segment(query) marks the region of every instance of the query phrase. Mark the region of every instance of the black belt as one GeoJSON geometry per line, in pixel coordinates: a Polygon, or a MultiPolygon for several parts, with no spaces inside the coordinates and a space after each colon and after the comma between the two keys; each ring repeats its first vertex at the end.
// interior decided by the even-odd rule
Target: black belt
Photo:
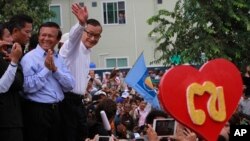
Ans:
{"type": "Polygon", "coordinates": [[[58,108],[60,103],[61,102],[57,103],[41,103],[28,100],[25,100],[25,103],[30,105],[33,106],[37,106],[46,108],[53,109],[53,110],[58,108]]]}

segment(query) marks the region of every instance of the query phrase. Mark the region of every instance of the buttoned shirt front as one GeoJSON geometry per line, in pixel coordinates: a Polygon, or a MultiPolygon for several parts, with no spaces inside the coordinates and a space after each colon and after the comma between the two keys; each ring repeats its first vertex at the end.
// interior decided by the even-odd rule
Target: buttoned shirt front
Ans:
{"type": "Polygon", "coordinates": [[[72,92],[77,94],[82,95],[85,93],[87,87],[88,81],[88,75],[90,68],[89,69],[90,60],[90,56],[91,50],[86,48],[84,44],[83,44],[81,40],[84,29],[85,28],[78,23],[72,27],[69,34],[69,40],[68,40],[65,42],[60,50],[59,54],[64,58],[67,66],[76,80],[76,84],[72,91],[72,92]]]}
{"type": "Polygon", "coordinates": [[[33,50],[29,52],[25,55],[21,61],[21,64],[23,68],[24,78],[24,97],[32,101],[43,103],[57,103],[63,100],[64,96],[63,92],[66,92],[72,90],[75,84],[75,81],[69,70],[67,68],[63,59],[60,55],[56,54],[53,56],[54,62],[57,68],[57,71],[55,72],[50,71],[45,65],[46,52],[38,45],[37,46],[34,50],[33,50]]]}

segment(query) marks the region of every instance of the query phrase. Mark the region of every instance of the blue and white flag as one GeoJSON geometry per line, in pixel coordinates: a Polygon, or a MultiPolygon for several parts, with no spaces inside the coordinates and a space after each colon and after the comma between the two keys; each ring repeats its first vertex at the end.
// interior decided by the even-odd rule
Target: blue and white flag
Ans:
{"type": "Polygon", "coordinates": [[[153,84],[149,75],[148,76],[148,71],[146,67],[143,52],[139,57],[136,62],[130,70],[127,75],[125,79],[125,82],[131,87],[137,91],[145,100],[146,101],[152,105],[152,107],[156,108],[157,109],[161,109],[160,106],[157,95],[157,93],[154,88],[153,84]]]}

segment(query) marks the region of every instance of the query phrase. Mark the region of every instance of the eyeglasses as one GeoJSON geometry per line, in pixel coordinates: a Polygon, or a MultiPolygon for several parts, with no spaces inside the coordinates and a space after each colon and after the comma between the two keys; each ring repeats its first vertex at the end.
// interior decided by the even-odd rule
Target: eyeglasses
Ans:
{"type": "Polygon", "coordinates": [[[88,38],[90,38],[94,37],[94,39],[98,39],[102,36],[99,34],[95,34],[90,32],[85,29],[84,30],[87,34],[88,38]]]}

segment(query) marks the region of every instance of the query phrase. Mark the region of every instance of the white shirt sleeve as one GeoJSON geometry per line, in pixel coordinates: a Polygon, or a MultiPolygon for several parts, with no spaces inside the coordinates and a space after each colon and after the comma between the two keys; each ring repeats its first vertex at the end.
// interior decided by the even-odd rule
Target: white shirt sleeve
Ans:
{"type": "Polygon", "coordinates": [[[72,52],[78,50],[76,49],[80,46],[82,37],[84,31],[84,27],[82,26],[78,23],[74,25],[71,29],[69,33],[69,39],[66,41],[65,42],[61,48],[59,54],[64,58],[71,56],[72,56],[72,52]]]}
{"type": "Polygon", "coordinates": [[[10,63],[7,69],[0,79],[0,93],[4,93],[7,92],[14,81],[16,72],[17,71],[17,67],[11,66],[11,65],[10,63]]]}

